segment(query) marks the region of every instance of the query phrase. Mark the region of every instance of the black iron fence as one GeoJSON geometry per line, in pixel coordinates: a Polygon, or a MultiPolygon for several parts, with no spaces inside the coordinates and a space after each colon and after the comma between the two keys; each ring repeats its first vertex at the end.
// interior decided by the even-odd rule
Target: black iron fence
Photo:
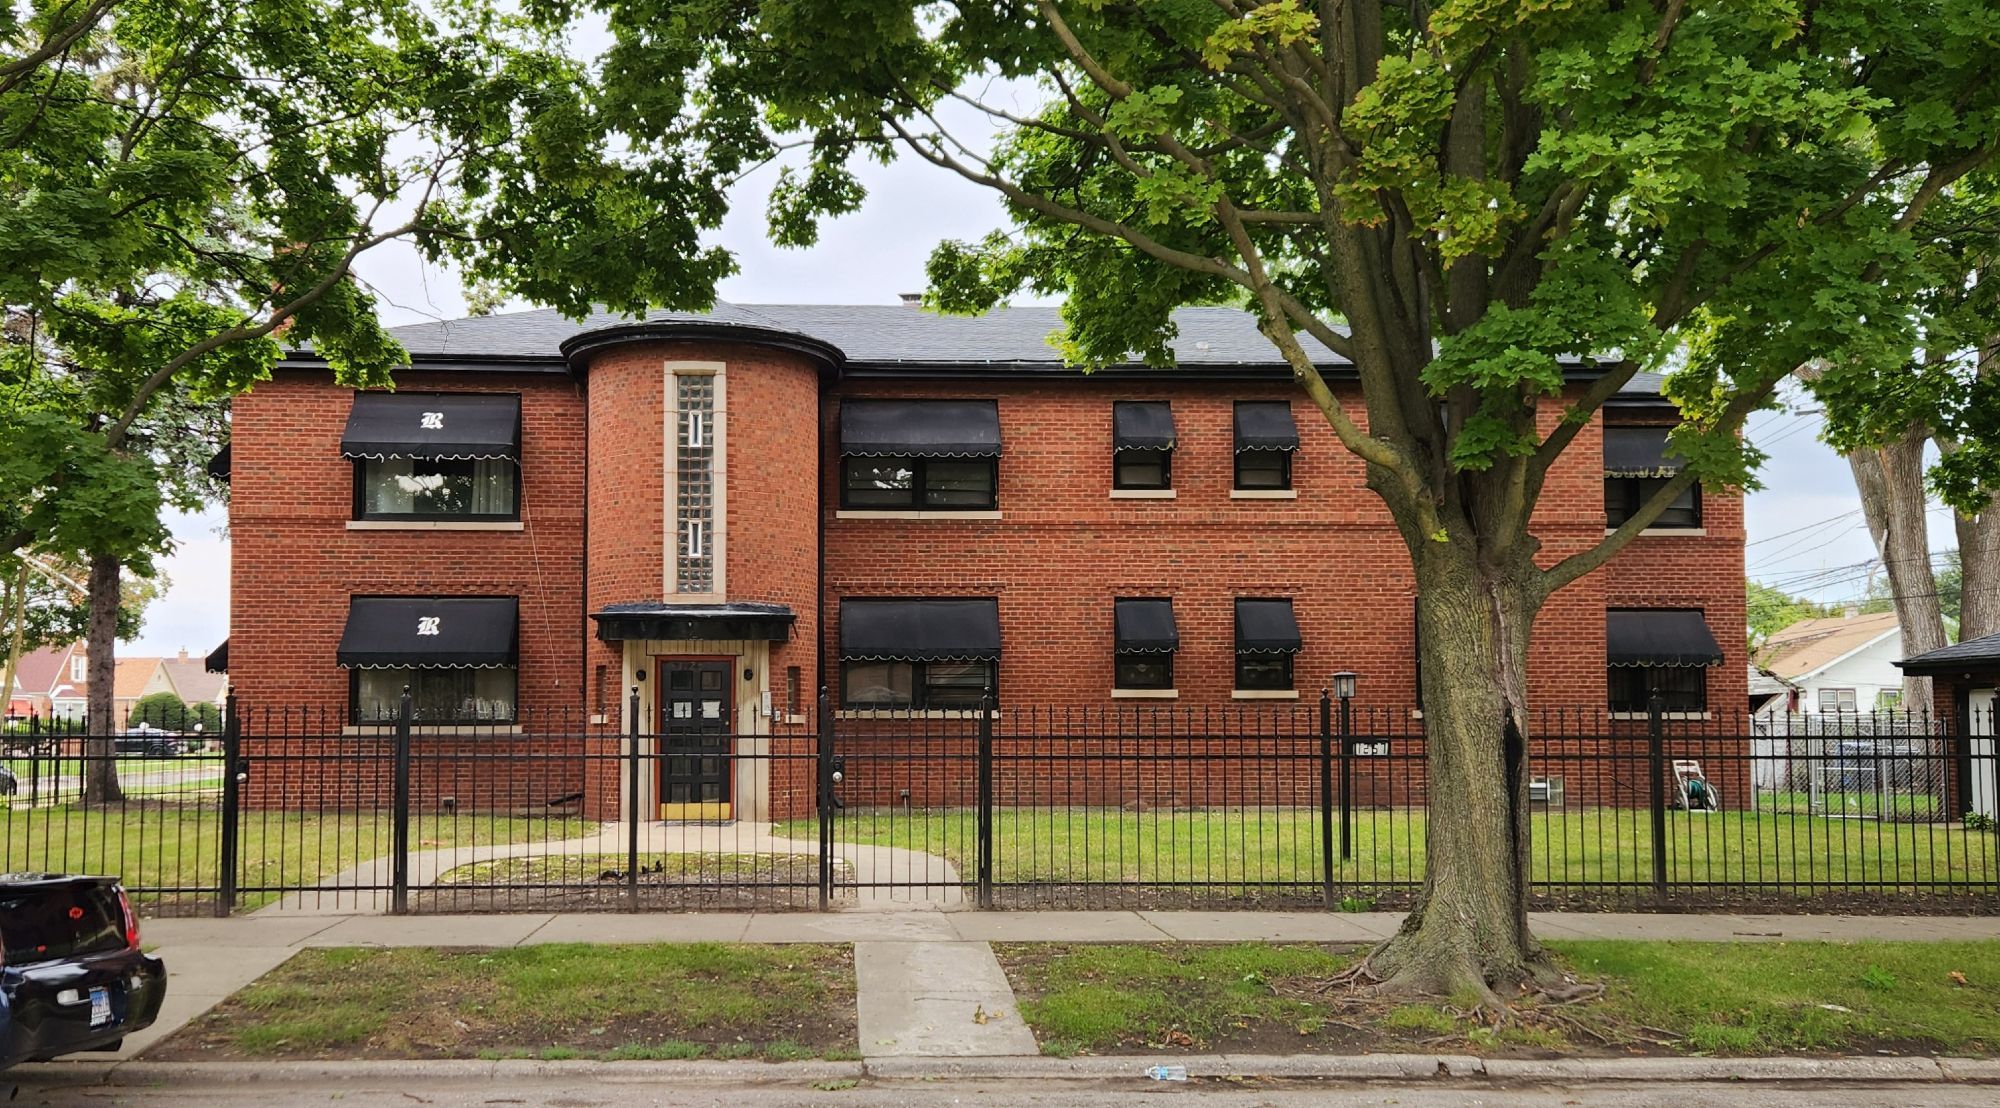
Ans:
{"type": "MultiPolygon", "coordinates": [[[[340,711],[261,710],[233,704],[217,730],[96,736],[58,727],[8,734],[0,771],[4,868],[120,874],[150,912],[813,909],[909,900],[1001,907],[1403,907],[1422,883],[1433,807],[1421,713],[1320,698],[1302,703],[930,712],[803,710],[658,734],[639,717],[542,711],[509,721],[357,720],[340,711]]],[[[1993,826],[2000,776],[1991,719],[1935,721],[1915,712],[1839,718],[1548,710],[1531,719],[1528,782],[1532,894],[1540,905],[1676,908],[1724,905],[1787,909],[1991,911],[2000,906],[2000,843],[1993,826]]]]}

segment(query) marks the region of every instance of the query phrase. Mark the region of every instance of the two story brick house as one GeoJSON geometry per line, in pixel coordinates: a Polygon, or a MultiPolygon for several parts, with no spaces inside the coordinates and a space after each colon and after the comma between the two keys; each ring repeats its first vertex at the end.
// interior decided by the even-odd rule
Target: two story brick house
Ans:
{"type": "MultiPolygon", "coordinates": [[[[402,327],[395,332],[412,359],[391,393],[342,389],[310,352],[295,353],[233,410],[229,674],[245,705],[341,705],[351,728],[390,718],[406,685],[427,729],[504,725],[559,707],[615,727],[628,690],[638,688],[646,729],[707,731],[715,758],[677,760],[644,783],[641,811],[703,816],[765,812],[767,784],[719,770],[734,743],[799,722],[822,686],[844,715],[964,712],[991,688],[1004,706],[1236,705],[1314,697],[1334,670],[1362,674],[1361,701],[1408,710],[1417,703],[1413,595],[1406,555],[1385,511],[1249,314],[1222,307],[1179,311],[1175,366],[1068,367],[1047,340],[1060,325],[1054,308],[1004,308],[976,318],[938,316],[913,306],[719,305],[710,313],[569,321],[546,310],[402,327]]],[[[1557,594],[1538,621],[1530,678],[1537,703],[1636,712],[1654,687],[1681,713],[1745,703],[1742,501],[1735,493],[1696,491],[1605,568],[1557,594]]],[[[1676,413],[1642,375],[1578,439],[1550,474],[1535,528],[1552,559],[1596,541],[1677,464],[1664,447],[1676,413]]],[[[1322,348],[1314,356],[1358,420],[1362,401],[1350,367],[1322,348]]],[[[1581,360],[1570,371],[1579,389],[1597,370],[1581,360]]]]}

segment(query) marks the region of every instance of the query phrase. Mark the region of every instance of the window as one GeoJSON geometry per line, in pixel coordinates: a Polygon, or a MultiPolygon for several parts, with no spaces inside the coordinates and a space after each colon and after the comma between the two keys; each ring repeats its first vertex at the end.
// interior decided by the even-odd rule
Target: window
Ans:
{"type": "Polygon", "coordinates": [[[842,662],[843,707],[854,709],[977,709],[990,686],[997,693],[997,665],[993,660],[912,662],[902,661],[855,660],[842,662]]]}
{"type": "Polygon", "coordinates": [[[1856,713],[1858,709],[1858,698],[1856,688],[1823,688],[1818,691],[1818,701],[1819,711],[1823,713],[1856,713]]]}
{"type": "Polygon", "coordinates": [[[1900,707],[1900,690],[1892,689],[1882,689],[1877,692],[1875,706],[1876,711],[1894,711],[1900,707]]]}
{"type": "Polygon", "coordinates": [[[1657,689],[1663,710],[1675,712],[1703,712],[1707,708],[1706,667],[1681,665],[1669,666],[1643,666],[1622,665],[1609,668],[1610,709],[1614,712],[1631,713],[1648,713],[1651,694],[1657,689]]]}
{"type": "Polygon", "coordinates": [[[1116,654],[1114,687],[1119,689],[1142,690],[1164,690],[1173,688],[1173,654],[1164,652],[1139,652],[1121,651],[1116,654]]]}
{"type": "Polygon", "coordinates": [[[674,492],[678,541],[674,589],[682,593],[708,593],[716,588],[716,566],[714,535],[716,490],[714,433],[716,381],[711,373],[678,373],[673,376],[675,391],[676,446],[674,492]]]}
{"type": "Polygon", "coordinates": [[[80,654],[72,654],[70,661],[70,680],[74,683],[80,683],[87,680],[87,656],[80,654]]]}
{"type": "Polygon", "coordinates": [[[1238,401],[1234,407],[1235,488],[1240,491],[1283,491],[1292,488],[1292,455],[1299,447],[1298,431],[1289,401],[1238,401]]]}
{"type": "Polygon", "coordinates": [[[372,668],[351,670],[352,717],[359,722],[396,721],[404,686],[408,686],[412,695],[414,719],[421,723],[507,723],[515,718],[517,671],[514,666],[471,668],[372,668]]]}
{"type": "Polygon", "coordinates": [[[1115,455],[1113,488],[1130,489],[1161,490],[1171,488],[1171,450],[1159,449],[1133,449],[1120,451],[1115,455]]]}
{"type": "MultiPolygon", "coordinates": [[[[1608,526],[1617,527],[1629,520],[1659,488],[1674,478],[1685,465],[1670,445],[1671,426],[1613,426],[1603,429],[1605,509],[1608,526]]],[[[1701,522],[1699,484],[1684,490],[1650,526],[1658,528],[1700,528],[1701,522]]]]}
{"type": "MultiPolygon", "coordinates": [[[[1667,483],[1669,478],[1607,477],[1604,483],[1607,526],[1619,527],[1642,507],[1658,488],[1667,483]]],[[[1700,489],[1698,483],[1682,491],[1650,526],[1656,528],[1697,528],[1702,527],[1700,489]]]]}
{"type": "Polygon", "coordinates": [[[1165,401],[1118,401],[1113,403],[1113,488],[1130,490],[1163,490],[1171,488],[1171,470],[1172,452],[1177,440],[1176,428],[1170,403],[1165,401]]]}
{"type": "Polygon", "coordinates": [[[1252,449],[1236,454],[1235,473],[1235,488],[1242,490],[1286,490],[1291,488],[1291,452],[1278,450],[1252,449]]]}
{"type": "Polygon", "coordinates": [[[993,459],[946,459],[942,458],[850,456],[843,459],[842,508],[869,509],[990,510],[996,507],[997,462],[993,459]]]}
{"type": "Polygon", "coordinates": [[[785,711],[789,714],[799,714],[802,709],[802,668],[797,666],[791,666],[786,668],[785,681],[785,711]]]}
{"type": "Polygon", "coordinates": [[[1294,658],[1302,649],[1302,639],[1291,599],[1238,597],[1235,602],[1236,689],[1240,691],[1289,690],[1294,689],[1294,658]]]}
{"type": "Polygon", "coordinates": [[[518,520],[519,466],[512,459],[464,459],[393,457],[356,459],[355,517],[364,520],[518,520]]]}
{"type": "Polygon", "coordinates": [[[1169,690],[1173,688],[1173,658],[1179,644],[1177,627],[1171,598],[1116,598],[1114,602],[1114,688],[1126,690],[1169,690]]]}

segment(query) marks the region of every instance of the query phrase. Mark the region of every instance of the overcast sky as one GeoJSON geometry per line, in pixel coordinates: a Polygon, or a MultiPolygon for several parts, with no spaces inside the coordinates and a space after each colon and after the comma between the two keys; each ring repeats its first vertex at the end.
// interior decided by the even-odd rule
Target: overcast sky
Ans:
{"type": "MultiPolygon", "coordinates": [[[[865,175],[871,196],[860,212],[827,225],[819,244],[809,250],[780,250],[764,239],[763,196],[775,171],[765,171],[745,181],[719,239],[739,259],[739,274],[720,285],[720,298],[741,303],[894,303],[900,293],[922,290],[923,264],[933,244],[945,238],[972,240],[1003,223],[1001,208],[988,192],[907,158],[886,168],[871,165],[865,175]]],[[[1773,456],[1762,475],[1766,488],[1748,497],[1746,563],[1750,575],[1829,602],[1860,597],[1868,579],[1861,565],[1874,557],[1846,462],[1818,440],[1818,416],[1789,410],[1753,416],[1749,434],[1773,456]]],[[[172,588],[148,610],[140,635],[126,649],[128,654],[206,653],[228,634],[228,543],[218,532],[223,515],[218,511],[174,519],[178,550],[163,562],[172,588]]],[[[423,265],[413,252],[390,245],[363,256],[357,269],[382,299],[384,317],[391,325],[463,316],[464,303],[455,274],[423,265]]],[[[1948,515],[1932,512],[1932,549],[1952,546],[1948,515]]],[[[1810,403],[1794,397],[1794,409],[1810,403]]]]}

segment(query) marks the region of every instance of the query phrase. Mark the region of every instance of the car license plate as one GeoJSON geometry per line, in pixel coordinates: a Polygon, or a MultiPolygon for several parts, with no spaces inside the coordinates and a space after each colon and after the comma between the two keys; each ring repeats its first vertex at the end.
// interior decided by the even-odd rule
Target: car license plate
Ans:
{"type": "Polygon", "coordinates": [[[95,987],[90,990],[90,1014],[89,1021],[91,1028],[99,1027],[111,1023],[113,1016],[108,987],[95,987]]]}

